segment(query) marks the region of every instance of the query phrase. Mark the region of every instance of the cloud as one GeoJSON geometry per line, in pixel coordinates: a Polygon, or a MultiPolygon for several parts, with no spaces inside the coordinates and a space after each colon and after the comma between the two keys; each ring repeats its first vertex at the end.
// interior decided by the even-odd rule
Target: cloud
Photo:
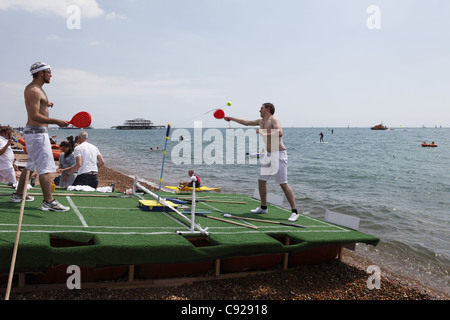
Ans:
{"type": "Polygon", "coordinates": [[[117,19],[122,20],[126,19],[126,16],[118,14],[117,13],[113,11],[113,12],[106,14],[105,18],[108,20],[113,20],[117,19]]]}
{"type": "Polygon", "coordinates": [[[9,92],[11,92],[15,94],[19,94],[23,93],[23,89],[24,89],[23,85],[15,83],[0,82],[0,92],[4,93],[9,92]]]}
{"type": "Polygon", "coordinates": [[[49,14],[55,14],[64,17],[68,16],[67,10],[69,7],[74,5],[79,7],[83,17],[90,18],[95,18],[104,15],[104,11],[100,7],[96,0],[42,0],[38,1],[20,0],[2,0],[0,3],[0,10],[24,10],[29,12],[33,12],[49,14]]]}
{"type": "Polygon", "coordinates": [[[149,76],[149,79],[142,80],[116,76],[108,76],[96,74],[91,72],[78,69],[54,69],[54,74],[58,80],[54,85],[67,92],[74,91],[94,96],[131,97],[141,96],[146,97],[150,95],[187,97],[192,96],[209,96],[214,94],[214,90],[208,89],[203,89],[196,86],[197,82],[206,81],[199,79],[160,79],[159,77],[149,76]]]}
{"type": "Polygon", "coordinates": [[[62,40],[62,38],[56,35],[52,34],[53,35],[49,35],[45,37],[45,40],[52,41],[58,41],[62,40]]]}
{"type": "Polygon", "coordinates": [[[101,42],[99,41],[90,41],[89,43],[88,41],[88,46],[100,46],[101,44],[101,42]]]}

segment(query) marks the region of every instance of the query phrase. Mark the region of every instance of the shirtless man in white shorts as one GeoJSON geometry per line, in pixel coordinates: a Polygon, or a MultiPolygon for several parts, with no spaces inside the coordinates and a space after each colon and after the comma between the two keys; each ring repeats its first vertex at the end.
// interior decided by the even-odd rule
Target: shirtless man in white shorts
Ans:
{"type": "Polygon", "coordinates": [[[249,120],[239,119],[232,117],[225,117],[225,121],[233,121],[246,126],[257,126],[261,127],[257,131],[263,138],[266,145],[267,156],[270,162],[262,161],[261,173],[258,178],[258,183],[261,202],[261,206],[250,212],[255,213],[267,213],[267,187],[266,183],[270,175],[274,174],[275,182],[279,183],[291,207],[292,213],[288,221],[296,221],[299,216],[296,206],[294,195],[292,190],[287,182],[287,152],[282,140],[283,130],[279,119],[273,115],[275,111],[274,105],[270,103],[266,103],[261,106],[260,112],[261,118],[256,120],[249,120]],[[278,162],[273,161],[278,159],[278,162]]]}
{"type": "MultiPolygon", "coordinates": [[[[64,120],[49,118],[49,107],[53,107],[53,103],[48,100],[46,94],[42,88],[44,84],[49,83],[52,76],[50,66],[44,63],[38,62],[31,66],[30,71],[33,76],[33,80],[25,89],[24,95],[28,118],[24,133],[28,156],[28,162],[26,168],[22,171],[17,189],[17,193],[13,194],[10,200],[12,202],[18,203],[22,201],[22,192],[27,181],[25,181],[27,171],[33,172],[34,170],[38,170],[40,184],[44,197],[40,210],[45,211],[67,212],[70,208],[62,205],[53,198],[51,191],[52,173],[56,172],[56,167],[53,156],[47,129],[48,124],[55,124],[61,127],[68,127],[68,122],[64,120]]],[[[27,196],[25,201],[33,201],[35,197],[27,196]]]]}

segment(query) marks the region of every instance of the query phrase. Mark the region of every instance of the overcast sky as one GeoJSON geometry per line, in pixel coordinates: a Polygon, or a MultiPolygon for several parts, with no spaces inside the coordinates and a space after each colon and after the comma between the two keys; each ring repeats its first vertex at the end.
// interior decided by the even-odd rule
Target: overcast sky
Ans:
{"type": "Polygon", "coordinates": [[[43,86],[50,100],[55,103],[50,116],[68,120],[79,110],[92,113],[94,128],[108,128],[134,118],[145,118],[162,125],[170,123],[175,127],[193,127],[196,120],[203,121],[203,127],[227,127],[226,121],[213,119],[211,109],[222,107],[226,115],[250,119],[258,119],[261,103],[274,102],[276,114],[284,127],[368,127],[381,122],[390,127],[450,126],[450,1],[416,0],[401,1],[359,0],[127,0],[0,0],[0,32],[2,67],[0,78],[1,115],[0,124],[18,126],[27,124],[23,90],[31,80],[29,68],[35,61],[47,62],[52,68],[52,82],[43,86]],[[226,106],[227,101],[232,101],[231,107],[226,106]]]}

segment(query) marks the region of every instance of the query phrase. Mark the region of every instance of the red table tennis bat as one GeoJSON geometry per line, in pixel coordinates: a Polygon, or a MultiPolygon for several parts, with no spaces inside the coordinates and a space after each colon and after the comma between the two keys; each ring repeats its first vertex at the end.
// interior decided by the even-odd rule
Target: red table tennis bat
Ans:
{"type": "Polygon", "coordinates": [[[89,127],[92,121],[91,115],[87,112],[83,111],[74,115],[73,118],[67,123],[71,124],[76,127],[80,128],[84,128],[89,127]]]}
{"type": "Polygon", "coordinates": [[[225,117],[225,114],[223,110],[222,109],[218,109],[213,113],[215,114],[213,114],[216,119],[221,119],[225,117]]]}

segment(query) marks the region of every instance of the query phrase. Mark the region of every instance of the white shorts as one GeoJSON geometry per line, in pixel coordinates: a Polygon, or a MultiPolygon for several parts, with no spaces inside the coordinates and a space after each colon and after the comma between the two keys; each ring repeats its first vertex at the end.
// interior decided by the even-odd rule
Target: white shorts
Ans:
{"type": "Polygon", "coordinates": [[[274,175],[275,182],[279,184],[283,184],[287,183],[287,161],[288,159],[286,149],[278,152],[271,152],[273,153],[268,152],[261,160],[262,166],[261,164],[260,174],[257,180],[267,181],[270,175],[274,175]]]}
{"type": "Polygon", "coordinates": [[[14,183],[16,182],[16,178],[15,171],[13,167],[1,170],[0,171],[0,183],[6,182],[7,183],[14,183]]]}
{"type": "Polygon", "coordinates": [[[37,170],[39,175],[56,172],[56,167],[48,134],[46,128],[40,127],[25,127],[24,131],[24,135],[26,144],[26,148],[28,155],[28,161],[26,169],[32,171],[37,170]]]}

